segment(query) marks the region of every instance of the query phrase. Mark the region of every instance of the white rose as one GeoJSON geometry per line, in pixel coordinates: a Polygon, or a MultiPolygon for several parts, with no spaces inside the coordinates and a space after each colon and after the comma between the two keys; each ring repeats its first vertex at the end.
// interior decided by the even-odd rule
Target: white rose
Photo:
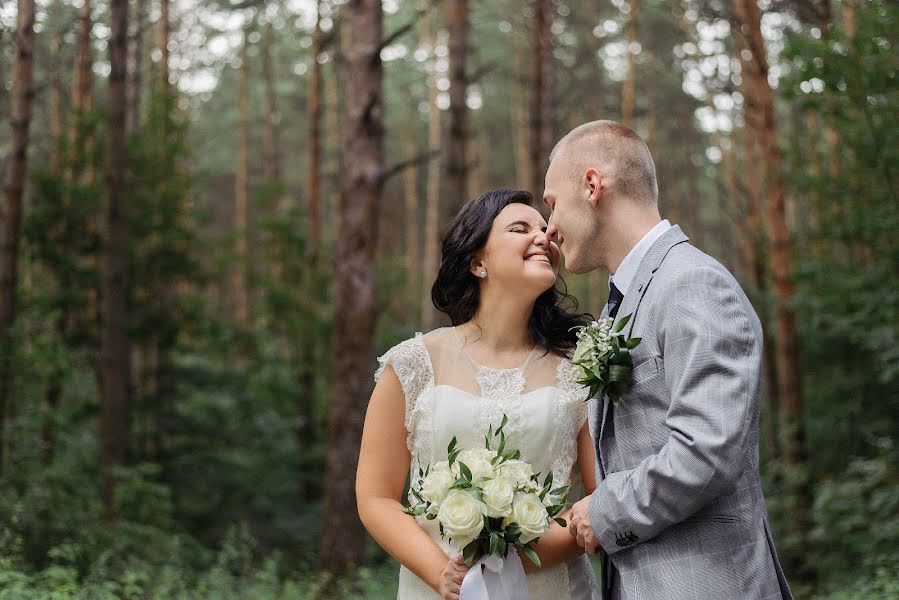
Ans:
{"type": "Polygon", "coordinates": [[[530,464],[520,460],[507,460],[499,466],[498,471],[502,477],[507,477],[514,481],[519,487],[527,485],[533,474],[533,469],[530,464]]]}
{"type": "Polygon", "coordinates": [[[505,526],[512,522],[517,523],[521,530],[520,543],[525,544],[547,533],[550,529],[549,517],[546,509],[540,500],[537,494],[529,493],[517,493],[513,501],[512,514],[504,519],[503,525],[505,526]]]}
{"type": "Polygon", "coordinates": [[[441,461],[432,466],[428,474],[423,480],[420,492],[422,497],[427,501],[432,503],[431,512],[435,512],[443,501],[456,479],[453,475],[446,461],[441,461]]]}
{"type": "Polygon", "coordinates": [[[472,483],[483,477],[492,478],[494,475],[494,470],[491,461],[497,454],[493,451],[482,447],[477,449],[466,449],[460,452],[456,460],[465,464],[470,470],[472,474],[472,483]]]}
{"type": "Polygon", "coordinates": [[[489,481],[483,486],[483,496],[487,511],[488,516],[497,518],[510,516],[515,492],[515,482],[503,477],[500,477],[489,481]]]}
{"type": "Polygon", "coordinates": [[[450,539],[453,546],[460,552],[473,540],[479,535],[483,527],[483,516],[486,512],[486,506],[469,492],[456,489],[449,492],[442,503],[437,515],[437,519],[443,526],[444,531],[450,539]]]}

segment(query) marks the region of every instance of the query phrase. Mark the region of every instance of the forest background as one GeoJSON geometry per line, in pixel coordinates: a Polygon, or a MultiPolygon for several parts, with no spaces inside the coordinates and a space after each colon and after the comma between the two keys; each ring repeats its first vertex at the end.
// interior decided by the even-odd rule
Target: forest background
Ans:
{"type": "MultiPolygon", "coordinates": [[[[899,481],[896,417],[899,406],[899,205],[896,197],[898,4],[879,0],[506,0],[413,2],[356,0],[0,0],[0,145],[4,182],[0,250],[0,598],[394,598],[398,566],[372,543],[356,517],[353,483],[360,433],[377,356],[401,339],[444,323],[428,301],[442,230],[464,201],[494,187],[522,187],[540,197],[548,152],[559,137],[580,122],[606,117],[632,126],[647,140],[657,162],[661,212],[737,275],[765,325],[767,347],[761,461],[775,537],[797,599],[898,597],[899,481]]],[[[565,277],[582,310],[597,314],[607,296],[606,273],[565,277]]]]}

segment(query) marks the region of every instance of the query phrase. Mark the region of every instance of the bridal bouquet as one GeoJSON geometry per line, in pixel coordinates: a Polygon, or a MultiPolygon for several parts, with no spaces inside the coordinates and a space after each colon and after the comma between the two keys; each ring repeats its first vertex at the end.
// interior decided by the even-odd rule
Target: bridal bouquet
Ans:
{"type": "Polygon", "coordinates": [[[540,561],[531,544],[549,531],[552,519],[566,528],[565,520],[557,517],[565,505],[568,486],[553,487],[553,473],[547,474],[542,483],[530,464],[520,460],[520,450],[507,448],[504,428],[509,421],[506,415],[495,432],[492,425],[484,438],[484,448],[459,448],[455,436],[447,446],[448,459],[419,470],[418,479],[412,482],[411,493],[417,501],[404,510],[408,514],[438,521],[442,538],[448,538],[451,545],[461,552],[467,565],[471,566],[474,560],[492,555],[506,559],[511,548],[519,548],[539,567],[540,561]]]}

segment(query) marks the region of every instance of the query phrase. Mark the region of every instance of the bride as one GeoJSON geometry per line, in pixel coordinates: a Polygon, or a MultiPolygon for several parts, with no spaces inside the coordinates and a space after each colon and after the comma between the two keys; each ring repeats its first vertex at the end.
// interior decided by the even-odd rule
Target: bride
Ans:
{"type": "MultiPolygon", "coordinates": [[[[455,434],[461,447],[480,447],[490,424],[496,427],[507,414],[507,446],[521,449],[521,459],[532,464],[535,472],[552,473],[555,482],[572,484],[571,501],[578,499],[577,488],[589,495],[595,487],[594,450],[586,423],[586,389],[576,383],[576,367],[567,360],[577,343],[572,327],[587,323],[587,316],[565,312],[561,303],[571,298],[556,287],[561,252],[546,236],[547,225],[526,191],[494,190],[464,205],[443,240],[441,265],[431,293],[435,306],[448,315],[453,326],[420,334],[391,348],[380,360],[375,387],[367,410],[355,486],[360,519],[377,542],[401,563],[398,599],[459,598],[460,585],[467,570],[460,556],[439,534],[437,521],[403,514],[401,499],[408,475],[446,458],[447,445],[455,434]]],[[[590,564],[568,531],[553,522],[551,531],[533,545],[543,567],[538,568],[522,554],[531,599],[579,599],[600,597],[590,564]]]]}

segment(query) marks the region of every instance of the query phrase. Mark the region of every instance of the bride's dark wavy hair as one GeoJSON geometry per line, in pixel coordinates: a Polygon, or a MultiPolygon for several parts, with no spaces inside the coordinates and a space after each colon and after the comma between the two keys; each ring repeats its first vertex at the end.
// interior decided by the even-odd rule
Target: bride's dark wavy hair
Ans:
{"type": "MultiPolygon", "coordinates": [[[[487,192],[465,204],[454,219],[443,238],[439,271],[431,290],[432,302],[438,310],[448,315],[454,326],[468,322],[474,317],[480,302],[480,281],[468,270],[476,253],[485,247],[494,219],[508,205],[518,203],[533,206],[532,195],[525,190],[498,189],[487,192]]],[[[587,324],[593,319],[589,314],[577,313],[577,300],[569,293],[560,275],[555,284],[537,298],[527,326],[532,342],[558,355],[568,355],[576,348],[577,339],[573,327],[587,324]]]]}

